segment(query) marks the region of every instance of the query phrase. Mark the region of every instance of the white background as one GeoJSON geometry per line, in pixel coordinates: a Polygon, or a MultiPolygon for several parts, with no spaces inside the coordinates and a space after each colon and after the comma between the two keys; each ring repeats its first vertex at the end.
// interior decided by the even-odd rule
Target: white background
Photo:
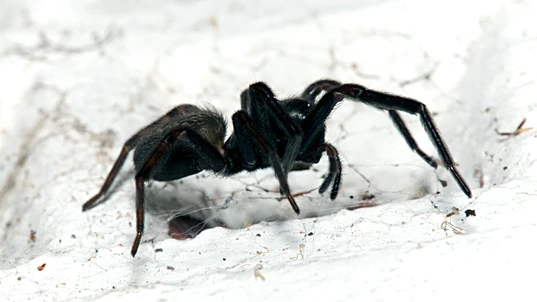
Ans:
{"type": "MultiPolygon", "coordinates": [[[[305,1],[205,1],[6,1],[0,10],[0,300],[114,300],[119,299],[251,301],[256,300],[399,301],[506,300],[530,300],[535,296],[532,276],[536,268],[536,133],[533,129],[514,137],[499,136],[494,130],[513,131],[525,117],[527,128],[537,124],[537,7],[533,1],[305,1]],[[310,82],[328,77],[418,99],[428,106],[475,196],[468,200],[442,167],[435,171],[411,151],[385,113],[349,100],[337,108],[327,124],[329,140],[341,151],[344,173],[340,195],[334,202],[314,191],[296,198],[304,214],[298,220],[286,201],[278,202],[279,189],[270,169],[225,179],[206,173],[169,184],[152,183],[147,190],[148,207],[144,240],[135,259],[129,255],[134,233],[134,184],[130,157],[105,203],[85,213],[80,206],[97,192],[123,144],[136,131],[180,103],[211,104],[221,109],[228,119],[239,107],[239,93],[254,81],[266,81],[281,98],[301,92],[310,82]],[[169,240],[166,221],[172,214],[194,211],[210,223],[218,219],[237,229],[211,228],[190,241],[169,240]],[[364,202],[377,206],[350,211],[342,208],[364,202]],[[255,265],[262,264],[265,281],[254,277],[255,265]],[[465,209],[474,209],[478,216],[465,218],[465,209]],[[446,218],[454,206],[462,213],[446,218]],[[362,201],[364,194],[376,195],[372,201],[362,201]],[[458,229],[440,227],[447,220],[458,229]],[[436,178],[448,181],[444,189],[436,178]]],[[[328,167],[325,157],[313,170],[291,173],[289,180],[294,193],[318,188],[328,167]]],[[[423,150],[437,156],[417,117],[403,115],[423,150]]]]}

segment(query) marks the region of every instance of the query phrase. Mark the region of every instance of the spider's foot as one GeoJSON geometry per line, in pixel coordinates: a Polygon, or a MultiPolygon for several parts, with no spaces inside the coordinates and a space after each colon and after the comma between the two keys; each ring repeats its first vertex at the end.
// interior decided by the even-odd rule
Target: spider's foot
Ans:
{"type": "Polygon", "coordinates": [[[293,208],[294,212],[298,215],[300,215],[300,210],[292,194],[288,193],[286,196],[290,203],[292,208],[293,208]]]}

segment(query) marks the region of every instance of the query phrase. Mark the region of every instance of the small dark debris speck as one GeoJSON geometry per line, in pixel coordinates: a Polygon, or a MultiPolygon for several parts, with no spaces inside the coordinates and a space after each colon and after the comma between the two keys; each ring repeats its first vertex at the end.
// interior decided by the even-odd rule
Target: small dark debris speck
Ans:
{"type": "Polygon", "coordinates": [[[352,199],[355,197],[352,195],[350,195],[349,198],[352,199]]]}
{"type": "Polygon", "coordinates": [[[18,276],[20,277],[17,277],[17,280],[20,281],[22,280],[22,277],[18,276]]]}
{"type": "Polygon", "coordinates": [[[373,194],[364,194],[361,196],[361,200],[366,201],[367,201],[371,200],[375,198],[375,195],[373,194]]]}
{"type": "Polygon", "coordinates": [[[472,216],[476,216],[476,214],[475,210],[468,209],[465,211],[466,217],[472,216]]]}
{"type": "Polygon", "coordinates": [[[41,271],[45,268],[46,264],[47,263],[43,263],[43,264],[37,267],[38,271],[41,271]]]}
{"type": "Polygon", "coordinates": [[[313,232],[309,232],[308,235],[308,236],[312,236],[315,234],[313,232]]]}
{"type": "Polygon", "coordinates": [[[226,261],[226,258],[223,258],[223,261],[226,261]]]}
{"type": "Polygon", "coordinates": [[[155,252],[163,252],[163,249],[162,248],[159,248],[155,249],[155,252]]]}
{"type": "Polygon", "coordinates": [[[112,289],[116,289],[116,287],[114,286],[112,286],[112,289]]]}
{"type": "Polygon", "coordinates": [[[72,233],[71,238],[76,239],[76,235],[74,233],[73,235],[72,233]]]}
{"type": "Polygon", "coordinates": [[[171,271],[174,271],[175,268],[171,266],[167,266],[167,269],[171,271]]]}
{"type": "Polygon", "coordinates": [[[509,167],[505,166],[504,165],[503,170],[507,170],[508,168],[509,167]]]}
{"type": "Polygon", "coordinates": [[[35,242],[36,240],[36,231],[34,230],[30,230],[30,240],[31,242],[35,242]]]}
{"type": "Polygon", "coordinates": [[[257,233],[259,234],[256,234],[257,237],[261,237],[261,234],[257,233]]]}

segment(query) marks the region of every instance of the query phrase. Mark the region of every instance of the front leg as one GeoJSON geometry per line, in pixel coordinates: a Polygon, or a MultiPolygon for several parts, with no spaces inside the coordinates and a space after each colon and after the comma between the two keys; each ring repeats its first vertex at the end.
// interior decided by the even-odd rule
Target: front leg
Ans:
{"type": "MultiPolygon", "coordinates": [[[[437,163],[435,159],[421,150],[398,112],[394,110],[389,110],[389,114],[394,124],[404,138],[410,148],[418,154],[427,164],[436,169],[437,167],[437,163]]],[[[312,99],[312,102],[323,91],[328,91],[336,88],[342,85],[340,82],[329,79],[322,79],[311,84],[306,88],[302,94],[302,97],[306,99],[312,99]]],[[[334,103],[341,101],[341,99],[335,98],[328,98],[317,104],[317,106],[328,107],[323,110],[316,110],[308,120],[308,127],[313,127],[310,133],[315,133],[320,126],[320,123],[325,119],[332,109],[334,103]]],[[[308,143],[303,144],[302,150],[307,149],[312,141],[312,135],[307,135],[304,140],[308,143]]],[[[324,121],[321,125],[324,126],[324,121]]]]}
{"type": "Polygon", "coordinates": [[[332,145],[327,143],[325,143],[304,153],[302,153],[300,158],[307,158],[311,156],[315,158],[320,158],[323,152],[326,152],[329,160],[329,171],[326,177],[321,185],[318,190],[319,194],[323,194],[327,190],[332,182],[332,188],[330,194],[330,199],[333,200],[338,196],[339,188],[341,183],[342,171],[341,159],[340,161],[338,150],[332,145]]]}
{"type": "Polygon", "coordinates": [[[282,164],[285,174],[290,171],[299,152],[303,134],[302,130],[291,118],[282,106],[270,88],[265,83],[259,82],[249,86],[249,88],[241,94],[241,105],[249,115],[259,130],[265,137],[271,141],[283,140],[287,141],[283,155],[281,156],[282,164]]]}
{"type": "MultiPolygon", "coordinates": [[[[371,90],[356,84],[344,84],[329,91],[323,98],[332,99],[341,96],[347,97],[357,101],[359,101],[377,108],[390,111],[402,111],[419,116],[423,127],[437,151],[445,167],[450,173],[464,193],[471,199],[472,193],[468,185],[455,167],[455,163],[451,155],[447,146],[434,122],[430,113],[425,104],[413,99],[371,90]]],[[[409,141],[406,135],[408,145],[412,146],[413,140],[409,141]]],[[[428,159],[423,157],[431,166],[432,159],[428,159]]],[[[398,126],[406,128],[403,123],[398,126]]]]}
{"type": "Polygon", "coordinates": [[[235,134],[239,142],[250,142],[259,148],[265,156],[267,156],[272,168],[273,168],[276,177],[279,182],[282,194],[286,196],[296,214],[300,215],[300,210],[291,192],[287,179],[287,175],[284,169],[280,158],[274,145],[265,138],[264,134],[259,131],[254,123],[246,112],[241,110],[232,115],[232,120],[235,134]]]}

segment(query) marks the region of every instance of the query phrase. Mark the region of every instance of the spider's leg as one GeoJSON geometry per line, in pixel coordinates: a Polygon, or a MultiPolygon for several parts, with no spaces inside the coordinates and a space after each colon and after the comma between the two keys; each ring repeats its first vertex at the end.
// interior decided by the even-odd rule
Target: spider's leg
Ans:
{"type": "Polygon", "coordinates": [[[341,163],[337,149],[333,145],[326,143],[305,152],[301,155],[307,157],[311,156],[318,157],[324,152],[326,152],[329,160],[329,171],[320,187],[319,187],[318,191],[321,195],[327,190],[331,183],[333,184],[330,194],[330,199],[334,200],[337,197],[339,189],[341,183],[342,169],[341,163]]]}
{"type": "Polygon", "coordinates": [[[145,179],[141,176],[135,176],[136,192],[136,221],[137,233],[131,249],[131,254],[133,258],[136,254],[140,244],[141,238],[144,228],[144,200],[145,196],[144,189],[144,183],[145,179]]]}
{"type": "Polygon", "coordinates": [[[243,90],[240,95],[241,105],[241,110],[246,111],[250,116],[251,114],[251,101],[249,93],[249,88],[248,88],[244,90],[243,90]]]}
{"type": "MultiPolygon", "coordinates": [[[[417,100],[371,90],[356,84],[344,84],[329,91],[319,102],[320,104],[324,98],[331,99],[335,98],[338,94],[364,103],[380,109],[391,111],[403,111],[412,114],[418,115],[425,130],[436,149],[445,167],[450,173],[464,193],[470,198],[472,197],[472,192],[467,184],[456,168],[454,161],[445,142],[443,140],[439,131],[434,122],[430,113],[425,105],[417,100]]],[[[409,144],[408,137],[404,136],[409,144]]]]}
{"type": "Polygon", "coordinates": [[[97,205],[97,201],[104,195],[105,195],[115,179],[127,156],[134,147],[136,143],[139,138],[139,134],[135,134],[125,143],[118,157],[115,162],[99,192],[90,199],[83,204],[82,210],[85,211],[90,209],[97,205]]]}
{"type": "Polygon", "coordinates": [[[210,168],[215,172],[219,172],[223,170],[225,166],[225,161],[223,156],[217,148],[196,132],[188,130],[186,130],[186,134],[188,138],[192,143],[194,147],[200,155],[203,155],[205,159],[209,161],[210,168]]]}
{"type": "Polygon", "coordinates": [[[311,163],[309,163],[297,161],[295,162],[294,162],[292,167],[290,171],[298,171],[309,170],[313,164],[311,163]]]}
{"type": "Polygon", "coordinates": [[[99,192],[86,202],[83,205],[82,211],[86,211],[98,205],[97,201],[106,194],[115,179],[127,156],[137,144],[140,138],[146,133],[150,131],[159,125],[167,123],[173,118],[179,115],[187,113],[195,110],[199,110],[198,108],[192,105],[184,104],[186,105],[179,105],[168,112],[163,116],[138,132],[126,141],[118,157],[115,162],[99,192]]]}
{"type": "Polygon", "coordinates": [[[144,190],[144,182],[149,179],[152,171],[156,166],[159,160],[183,132],[182,128],[173,130],[165,136],[135,176],[136,192],[136,222],[137,232],[131,251],[131,256],[135,256],[139,247],[144,228],[144,201],[145,197],[144,190]]]}
{"type": "Polygon", "coordinates": [[[394,110],[389,110],[389,114],[394,124],[405,139],[410,148],[414,151],[428,164],[432,167],[436,169],[438,165],[435,159],[421,150],[421,149],[416,142],[398,112],[394,110]]]}
{"type": "Polygon", "coordinates": [[[330,194],[330,199],[334,200],[337,197],[341,181],[342,170],[341,163],[337,149],[331,144],[326,143],[318,149],[321,151],[325,151],[327,153],[329,160],[329,172],[327,176],[321,185],[318,190],[320,194],[324,193],[332,181],[333,179],[333,185],[330,194]]]}
{"type": "MultiPolygon", "coordinates": [[[[425,162],[431,166],[436,169],[438,165],[436,161],[433,157],[427,154],[420,149],[401,117],[395,110],[389,110],[389,114],[394,124],[401,134],[402,134],[410,148],[418,154],[425,162]]],[[[328,91],[336,88],[342,84],[334,80],[328,79],[323,79],[315,82],[309,85],[301,95],[305,98],[312,95],[314,99],[322,90],[328,91]]]]}
{"type": "Polygon", "coordinates": [[[225,164],[222,156],[215,147],[208,142],[196,132],[186,129],[174,129],[167,134],[161,141],[139,171],[138,170],[135,177],[136,191],[136,219],[137,233],[131,251],[131,255],[134,257],[139,247],[144,228],[144,201],[145,197],[144,190],[144,182],[150,179],[152,173],[155,168],[158,167],[159,160],[164,156],[169,149],[181,135],[186,135],[193,144],[197,151],[203,154],[211,163],[213,170],[218,171],[222,170],[225,164]]]}
{"type": "Polygon", "coordinates": [[[329,79],[321,79],[311,84],[305,89],[301,95],[301,99],[302,98],[308,101],[313,104],[318,95],[323,91],[327,91],[331,89],[341,85],[341,83],[337,81],[329,79]]]}
{"type": "MultiPolygon", "coordinates": [[[[247,169],[254,169],[258,166],[256,154],[251,140],[237,140],[237,144],[241,152],[242,157],[244,162],[244,167],[247,169]]],[[[241,109],[253,118],[260,121],[267,121],[266,112],[261,112],[257,111],[254,113],[255,117],[252,114],[252,102],[250,97],[250,93],[249,89],[245,89],[240,95],[241,103],[241,109]]],[[[238,128],[235,132],[237,133],[238,128]]],[[[270,132],[267,133],[269,136],[270,132]]]]}
{"type": "Polygon", "coordinates": [[[285,175],[290,171],[297,156],[301,145],[302,135],[302,129],[292,119],[276,98],[271,90],[265,83],[260,82],[250,85],[247,91],[248,97],[243,99],[248,100],[249,105],[244,106],[250,109],[250,115],[253,123],[255,123],[258,129],[270,142],[284,138],[287,142],[284,152],[281,158],[285,175]]]}
{"type": "MultiPolygon", "coordinates": [[[[302,129],[308,129],[304,136],[302,141],[301,152],[307,152],[317,140],[316,138],[319,133],[325,131],[325,122],[336,104],[344,98],[342,97],[325,97],[323,96],[308,115],[301,125],[302,129]]],[[[319,94],[323,91],[328,91],[341,85],[340,82],[330,79],[322,79],[312,83],[302,92],[301,97],[313,103],[319,94]]]]}
{"type": "Polygon", "coordinates": [[[300,153],[306,152],[317,145],[319,141],[319,135],[323,135],[326,130],[325,126],[325,122],[333,110],[336,104],[344,99],[344,96],[339,94],[327,93],[315,105],[302,122],[301,127],[306,130],[303,136],[300,149],[300,153]]]}
{"type": "MultiPolygon", "coordinates": [[[[317,135],[325,129],[325,122],[337,102],[341,101],[344,98],[338,97],[332,97],[324,99],[321,103],[317,103],[312,111],[308,115],[302,125],[303,129],[308,129],[308,132],[305,134],[301,148],[301,152],[308,152],[314,142],[318,142],[317,135]]],[[[323,194],[333,181],[330,197],[333,201],[337,197],[341,180],[342,170],[341,163],[337,149],[330,144],[325,143],[318,148],[318,152],[326,152],[329,158],[329,173],[319,188],[319,193],[323,194]]],[[[309,85],[300,96],[313,104],[315,100],[322,91],[328,91],[342,84],[337,81],[329,79],[321,79],[309,85]]]]}
{"type": "Polygon", "coordinates": [[[268,156],[271,165],[275,172],[275,175],[279,182],[281,191],[287,198],[296,214],[300,214],[300,210],[291,193],[286,174],[280,159],[274,146],[268,142],[264,135],[260,130],[256,128],[257,126],[245,111],[240,110],[233,114],[232,119],[234,130],[237,137],[238,141],[250,141],[256,146],[261,149],[262,152],[268,156]]]}

